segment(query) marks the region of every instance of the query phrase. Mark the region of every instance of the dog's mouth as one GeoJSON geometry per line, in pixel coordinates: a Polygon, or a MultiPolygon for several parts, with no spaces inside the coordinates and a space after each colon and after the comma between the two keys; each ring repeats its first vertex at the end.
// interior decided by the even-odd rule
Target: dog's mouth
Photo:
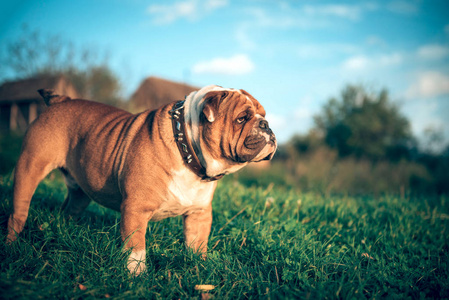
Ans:
{"type": "Polygon", "coordinates": [[[268,161],[272,159],[273,158],[277,148],[277,144],[275,139],[270,139],[270,141],[265,143],[264,147],[259,152],[251,161],[253,162],[268,161]]]}
{"type": "Polygon", "coordinates": [[[272,153],[268,155],[264,158],[263,157],[262,161],[268,160],[268,161],[272,159],[274,155],[274,152],[272,152],[272,153]]]}
{"type": "Polygon", "coordinates": [[[264,137],[259,135],[254,135],[256,136],[250,136],[246,138],[244,142],[244,146],[248,149],[253,150],[262,148],[264,145],[265,139],[264,137]]]}

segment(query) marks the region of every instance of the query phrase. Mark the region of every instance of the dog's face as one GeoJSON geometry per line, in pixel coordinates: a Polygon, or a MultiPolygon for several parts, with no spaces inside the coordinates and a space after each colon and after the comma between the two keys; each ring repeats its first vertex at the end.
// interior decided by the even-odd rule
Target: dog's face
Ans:
{"type": "Polygon", "coordinates": [[[195,136],[200,145],[201,151],[206,160],[206,164],[212,160],[216,163],[220,161],[222,168],[224,164],[234,167],[232,171],[245,165],[249,162],[254,162],[271,159],[276,151],[277,143],[274,134],[265,118],[265,110],[257,100],[244,90],[225,89],[218,87],[208,87],[203,93],[195,96],[202,98],[197,103],[197,111],[198,125],[199,129],[195,136]]]}
{"type": "Polygon", "coordinates": [[[276,149],[276,139],[265,118],[265,111],[258,101],[244,90],[225,90],[221,91],[211,91],[205,95],[205,103],[203,109],[203,118],[202,122],[203,130],[203,137],[208,141],[216,145],[213,149],[218,150],[216,156],[222,155],[228,159],[240,163],[258,161],[265,159],[271,159],[276,149]]]}

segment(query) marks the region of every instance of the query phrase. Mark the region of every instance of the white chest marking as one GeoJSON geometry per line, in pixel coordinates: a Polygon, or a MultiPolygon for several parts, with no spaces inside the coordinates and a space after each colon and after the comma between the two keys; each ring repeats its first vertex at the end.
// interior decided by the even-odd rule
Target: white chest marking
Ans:
{"type": "Polygon", "coordinates": [[[199,180],[199,178],[188,169],[184,169],[182,170],[173,172],[173,178],[168,187],[168,191],[166,201],[162,203],[160,207],[153,216],[152,220],[155,221],[170,217],[187,214],[202,210],[208,207],[211,203],[217,182],[206,182],[199,180]]]}
{"type": "Polygon", "coordinates": [[[197,206],[205,207],[209,205],[212,199],[212,196],[216,185],[212,182],[204,182],[198,179],[197,175],[191,176],[193,175],[187,168],[180,171],[175,172],[173,177],[173,181],[169,184],[169,190],[178,200],[179,204],[185,207],[192,206],[192,205],[197,206]]]}

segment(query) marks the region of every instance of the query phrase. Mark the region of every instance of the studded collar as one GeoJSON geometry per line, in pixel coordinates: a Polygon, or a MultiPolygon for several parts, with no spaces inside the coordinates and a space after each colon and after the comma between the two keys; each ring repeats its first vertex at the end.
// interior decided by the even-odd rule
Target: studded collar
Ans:
{"type": "Polygon", "coordinates": [[[172,117],[172,124],[174,137],[179,151],[184,162],[192,171],[204,181],[214,181],[222,178],[225,174],[220,174],[216,176],[212,177],[207,176],[206,172],[206,168],[202,165],[192,146],[191,142],[188,138],[186,132],[184,116],[184,105],[185,101],[177,101],[173,106],[172,110],[169,112],[172,117]]]}

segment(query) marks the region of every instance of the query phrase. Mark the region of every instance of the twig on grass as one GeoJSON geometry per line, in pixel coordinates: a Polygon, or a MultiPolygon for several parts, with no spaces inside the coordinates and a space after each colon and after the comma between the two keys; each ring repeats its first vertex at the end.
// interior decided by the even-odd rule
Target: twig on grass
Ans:
{"type": "Polygon", "coordinates": [[[244,208],[235,215],[229,220],[218,230],[217,234],[219,233],[230,223],[239,215],[244,212],[244,211],[246,208],[246,207],[244,208]]]}

